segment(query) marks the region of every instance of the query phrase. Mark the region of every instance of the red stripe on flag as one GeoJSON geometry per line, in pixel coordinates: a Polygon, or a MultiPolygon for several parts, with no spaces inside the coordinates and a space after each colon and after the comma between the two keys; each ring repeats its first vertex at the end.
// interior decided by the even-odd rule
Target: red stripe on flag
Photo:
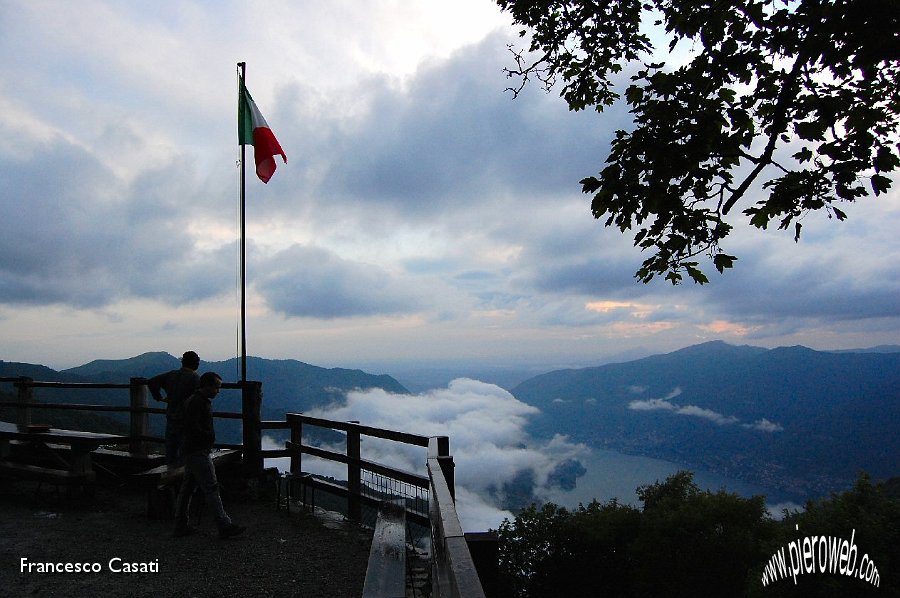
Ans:
{"type": "Polygon", "coordinates": [[[258,127],[253,130],[253,136],[254,156],[256,164],[256,173],[258,177],[263,183],[267,183],[276,170],[276,162],[274,157],[279,154],[283,159],[284,163],[287,163],[286,155],[269,127],[258,127]]]}

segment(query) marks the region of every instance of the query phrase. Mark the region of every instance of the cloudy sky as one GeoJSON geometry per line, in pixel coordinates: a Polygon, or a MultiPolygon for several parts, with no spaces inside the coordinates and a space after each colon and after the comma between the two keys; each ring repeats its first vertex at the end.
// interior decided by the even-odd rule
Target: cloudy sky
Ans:
{"type": "Polygon", "coordinates": [[[375,2],[129,2],[0,0],[0,249],[0,358],[66,368],[98,358],[123,358],[158,349],[178,355],[190,346],[212,361],[238,354],[238,148],[236,144],[236,62],[247,61],[247,85],[289,157],[266,186],[248,172],[248,333],[250,354],[340,366],[475,361],[487,364],[589,365],[626,352],[661,352],[712,339],[763,346],[798,344],[824,349],[900,343],[900,258],[896,238],[900,216],[899,193],[850,207],[845,224],[810,215],[798,246],[787,232],[739,230],[724,249],[739,256],[736,268],[705,286],[637,283],[632,275],[643,259],[627,237],[594,221],[577,181],[600,170],[612,132],[628,123],[618,106],[603,114],[568,112],[562,100],[535,88],[512,100],[502,71],[517,31],[489,0],[387,0],[375,2]]]}

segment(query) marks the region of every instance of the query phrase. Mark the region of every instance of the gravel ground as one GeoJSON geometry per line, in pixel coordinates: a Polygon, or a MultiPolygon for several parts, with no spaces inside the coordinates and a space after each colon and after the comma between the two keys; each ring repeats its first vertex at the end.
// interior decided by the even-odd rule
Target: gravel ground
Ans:
{"type": "Polygon", "coordinates": [[[176,539],[172,535],[172,522],[147,519],[145,493],[123,489],[99,488],[93,497],[70,497],[45,485],[36,496],[34,483],[0,481],[0,596],[132,597],[189,596],[271,596],[340,597],[361,596],[372,533],[351,524],[325,526],[320,518],[293,510],[290,515],[275,509],[274,499],[252,499],[225,495],[225,506],[232,518],[249,529],[241,536],[221,541],[211,518],[205,516],[196,535],[176,539]],[[100,572],[39,572],[42,563],[92,563],[100,572]],[[32,564],[31,571],[23,570],[22,558],[32,564]],[[145,572],[124,572],[131,567],[145,572]]]}

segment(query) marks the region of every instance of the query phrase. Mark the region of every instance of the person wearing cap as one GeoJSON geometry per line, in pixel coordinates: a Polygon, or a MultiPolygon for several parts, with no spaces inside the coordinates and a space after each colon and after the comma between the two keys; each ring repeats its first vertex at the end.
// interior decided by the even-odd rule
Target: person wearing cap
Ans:
{"type": "Polygon", "coordinates": [[[183,354],[181,361],[182,368],[160,374],[149,379],[147,383],[149,391],[155,400],[166,403],[165,462],[170,466],[180,464],[180,456],[183,433],[182,424],[182,405],[195,391],[199,385],[199,377],[197,373],[201,360],[195,351],[188,351],[183,354]]]}
{"type": "Polygon", "coordinates": [[[200,378],[199,388],[185,402],[183,410],[183,439],[182,452],[185,471],[175,508],[175,522],[174,537],[187,536],[197,530],[188,525],[188,505],[195,490],[199,487],[205,497],[205,503],[213,508],[220,537],[225,538],[235,536],[244,532],[245,528],[232,522],[223,506],[214,463],[210,454],[215,442],[211,400],[218,395],[222,385],[222,378],[214,372],[206,372],[200,378]]]}

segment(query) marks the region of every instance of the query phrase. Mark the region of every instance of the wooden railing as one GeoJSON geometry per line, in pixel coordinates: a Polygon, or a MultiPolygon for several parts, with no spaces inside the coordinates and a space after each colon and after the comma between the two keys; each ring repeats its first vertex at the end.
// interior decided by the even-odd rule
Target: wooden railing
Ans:
{"type": "MultiPolygon", "coordinates": [[[[306,455],[345,464],[347,473],[347,488],[317,480],[312,482],[324,490],[347,497],[347,514],[350,519],[361,521],[361,511],[364,504],[377,508],[383,497],[366,492],[363,480],[366,474],[383,477],[428,493],[429,481],[427,477],[361,458],[361,437],[373,437],[421,447],[428,447],[429,437],[360,425],[359,422],[343,422],[313,417],[298,413],[287,413],[284,422],[261,422],[262,429],[290,429],[290,438],[284,449],[262,451],[264,457],[290,457],[290,472],[296,477],[303,472],[303,456],[306,455]],[[340,452],[304,443],[304,430],[311,426],[345,433],[345,450],[340,452]]],[[[428,524],[427,508],[418,509],[414,507],[407,509],[411,521],[428,524]]],[[[405,497],[415,499],[415,494],[405,497]]]]}
{"type": "MultiPolygon", "coordinates": [[[[303,456],[307,455],[345,464],[347,468],[347,487],[313,478],[307,481],[328,492],[346,497],[348,518],[360,522],[364,503],[377,507],[383,497],[371,494],[363,481],[364,472],[379,476],[427,493],[427,509],[421,508],[418,500],[407,501],[407,520],[428,526],[431,531],[433,563],[432,580],[433,595],[437,597],[480,597],[485,595],[463,533],[455,505],[454,463],[449,451],[449,440],[446,436],[430,437],[362,425],[358,422],[343,422],[312,417],[299,413],[287,413],[284,421],[261,421],[262,386],[260,382],[224,383],[223,389],[239,389],[243,395],[241,413],[215,411],[214,417],[242,420],[242,444],[216,444],[218,448],[241,449],[245,476],[263,475],[265,458],[290,457],[290,473],[299,476],[303,471],[303,456]],[[427,476],[404,471],[362,458],[360,441],[364,435],[427,449],[426,460],[427,476]],[[304,443],[304,426],[312,426],[343,432],[346,436],[345,452],[340,452],[304,443]],[[283,449],[262,449],[263,430],[289,430],[290,438],[283,449]]],[[[17,400],[0,402],[0,406],[16,407],[16,424],[29,425],[34,409],[54,409],[129,413],[129,452],[146,455],[148,443],[164,443],[164,438],[150,435],[149,414],[165,414],[165,409],[147,406],[148,391],[145,378],[131,378],[129,384],[40,382],[26,377],[0,379],[0,383],[13,383],[17,390],[17,400]],[[36,402],[32,390],[36,388],[73,389],[129,389],[129,406],[112,405],[36,402]]]]}
{"type": "MultiPolygon", "coordinates": [[[[1,377],[0,383],[12,383],[17,390],[17,401],[0,402],[0,406],[11,406],[16,408],[15,424],[26,425],[32,423],[32,411],[45,409],[129,413],[129,452],[143,454],[148,453],[148,443],[164,444],[164,438],[152,435],[149,420],[149,414],[166,414],[165,408],[149,407],[148,399],[147,379],[138,377],[131,378],[128,384],[120,383],[81,383],[36,381],[27,377],[1,377]],[[38,388],[80,390],[127,389],[129,393],[129,406],[119,405],[76,403],[36,402],[33,390],[38,388]]],[[[239,389],[242,393],[242,412],[214,411],[214,417],[226,419],[242,419],[243,440],[242,444],[217,443],[215,447],[243,450],[245,467],[249,465],[251,472],[262,471],[262,463],[260,455],[261,443],[259,420],[261,396],[261,383],[257,382],[241,383],[223,383],[222,389],[239,389]]]]}

